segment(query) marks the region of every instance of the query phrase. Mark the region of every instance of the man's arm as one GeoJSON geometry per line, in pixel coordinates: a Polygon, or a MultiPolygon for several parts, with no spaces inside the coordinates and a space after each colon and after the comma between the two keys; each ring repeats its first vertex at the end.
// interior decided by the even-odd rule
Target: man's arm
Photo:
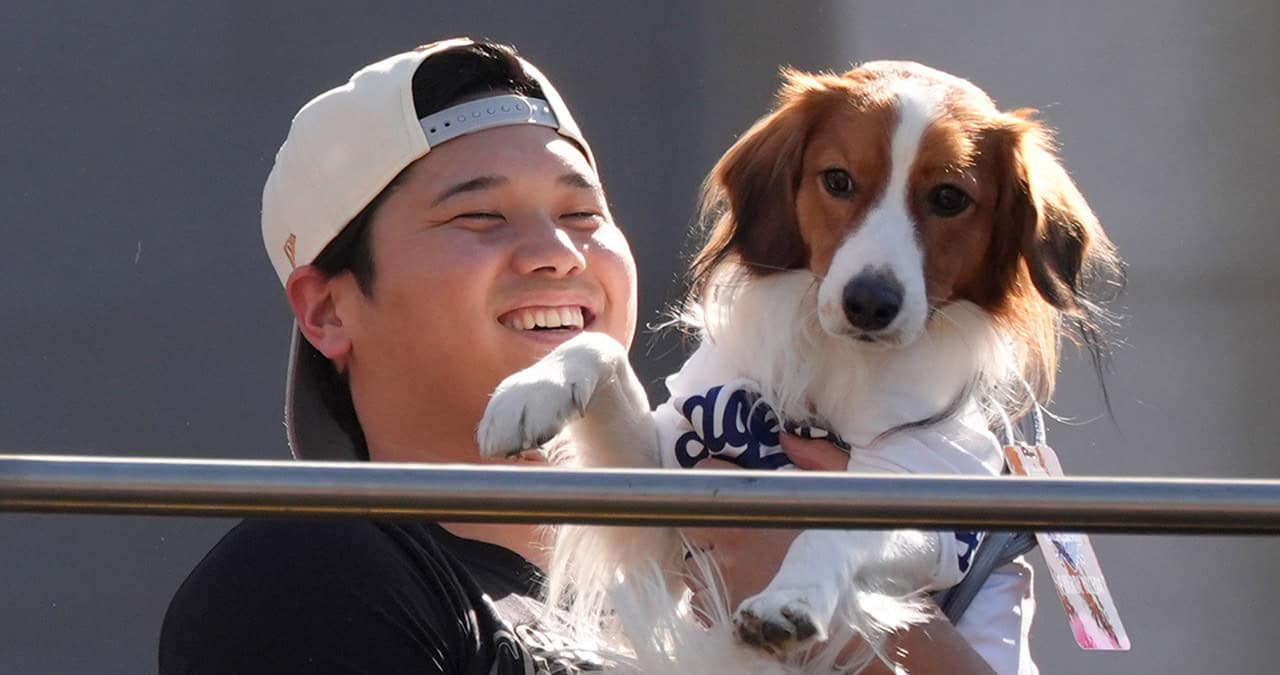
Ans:
{"type": "MultiPolygon", "coordinates": [[[[907,672],[922,674],[942,673],[968,675],[996,675],[996,671],[979,655],[945,616],[938,615],[928,622],[914,625],[889,639],[888,648],[907,672]]],[[[862,671],[862,675],[893,675],[893,671],[878,659],[862,671]]]]}

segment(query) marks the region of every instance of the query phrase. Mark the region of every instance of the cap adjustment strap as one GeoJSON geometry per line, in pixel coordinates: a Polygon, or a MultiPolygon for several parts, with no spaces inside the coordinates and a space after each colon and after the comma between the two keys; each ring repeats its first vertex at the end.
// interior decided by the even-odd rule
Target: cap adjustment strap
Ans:
{"type": "Polygon", "coordinates": [[[530,124],[559,129],[559,123],[546,100],[515,95],[501,95],[474,100],[451,107],[423,118],[419,120],[428,143],[432,147],[462,135],[500,126],[530,124]]]}

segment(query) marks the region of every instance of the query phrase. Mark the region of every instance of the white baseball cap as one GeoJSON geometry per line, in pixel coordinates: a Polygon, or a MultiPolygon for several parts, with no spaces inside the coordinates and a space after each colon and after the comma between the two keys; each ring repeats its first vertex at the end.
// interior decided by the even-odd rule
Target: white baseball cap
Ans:
{"type": "MultiPolygon", "coordinates": [[[[530,124],[553,128],[579,145],[593,168],[595,164],[591,151],[560,96],[543,74],[519,56],[517,61],[541,89],[541,98],[504,94],[472,100],[418,119],[411,84],[419,65],[436,53],[476,43],[466,37],[437,42],[379,61],[356,72],[347,83],[317,96],[298,111],[267,179],[263,194],[262,233],[268,254],[282,285],[296,267],[312,263],[318,255],[400,172],[438,145],[459,136],[499,126],[530,124]]],[[[286,428],[290,447],[296,459],[356,460],[358,455],[350,438],[334,420],[319,393],[319,385],[331,366],[323,359],[313,359],[294,323],[286,387],[286,428]]]]}

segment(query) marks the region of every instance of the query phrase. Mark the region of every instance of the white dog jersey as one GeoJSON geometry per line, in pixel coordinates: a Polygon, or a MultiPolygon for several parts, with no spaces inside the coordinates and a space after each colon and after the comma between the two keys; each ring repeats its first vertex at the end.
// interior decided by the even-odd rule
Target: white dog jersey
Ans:
{"type": "MultiPolygon", "coordinates": [[[[972,475],[998,475],[1004,463],[996,438],[983,427],[976,429],[962,419],[949,420],[932,427],[906,430],[894,437],[894,443],[867,450],[853,448],[821,420],[780,420],[773,408],[761,398],[758,385],[749,379],[716,377],[714,359],[708,354],[713,348],[703,344],[680,371],[665,380],[671,397],[655,413],[664,468],[691,468],[703,459],[714,458],[732,462],[747,469],[794,469],[780,446],[779,437],[783,431],[805,438],[825,438],[850,453],[849,470],[861,473],[972,475]]],[[[941,550],[928,591],[950,588],[964,577],[982,534],[972,531],[958,531],[941,537],[941,550]]]]}
{"type": "MultiPolygon", "coordinates": [[[[869,449],[853,448],[822,420],[781,420],[772,407],[764,401],[755,382],[734,375],[714,355],[714,348],[704,344],[688,359],[682,369],[665,380],[671,397],[654,412],[664,468],[691,468],[703,459],[714,458],[731,462],[748,469],[784,470],[795,469],[781,449],[779,437],[783,431],[805,438],[825,438],[850,453],[849,471],[861,473],[894,473],[960,475],[1000,475],[1004,460],[997,440],[986,427],[986,421],[976,409],[935,426],[906,430],[894,436],[894,442],[869,449]]],[[[1027,651],[1027,637],[1035,604],[1031,592],[1032,570],[1022,557],[992,573],[956,627],[997,672],[1003,675],[1030,675],[1038,672],[1027,651]]],[[[960,531],[940,535],[941,550],[926,592],[948,589],[963,579],[982,536],[980,532],[960,531]]]]}

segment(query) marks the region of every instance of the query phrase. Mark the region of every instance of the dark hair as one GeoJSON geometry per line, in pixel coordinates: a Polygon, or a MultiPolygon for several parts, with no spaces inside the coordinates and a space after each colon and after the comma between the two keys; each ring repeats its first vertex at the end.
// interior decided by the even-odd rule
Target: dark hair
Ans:
{"type": "MultiPolygon", "coordinates": [[[[486,42],[478,42],[444,50],[423,61],[415,73],[411,84],[416,115],[422,118],[476,96],[491,93],[511,93],[529,96],[542,96],[541,87],[524,69],[511,46],[486,42]]],[[[368,203],[316,257],[312,263],[327,279],[350,272],[365,296],[372,297],[375,291],[375,274],[371,232],[372,220],[379,207],[401,182],[405,174],[403,170],[368,203]]],[[[347,375],[329,363],[328,367],[319,369],[323,374],[315,384],[330,415],[350,438],[360,459],[369,459],[368,446],[354,407],[347,375]]],[[[327,359],[304,340],[300,358],[327,359]]]]}

